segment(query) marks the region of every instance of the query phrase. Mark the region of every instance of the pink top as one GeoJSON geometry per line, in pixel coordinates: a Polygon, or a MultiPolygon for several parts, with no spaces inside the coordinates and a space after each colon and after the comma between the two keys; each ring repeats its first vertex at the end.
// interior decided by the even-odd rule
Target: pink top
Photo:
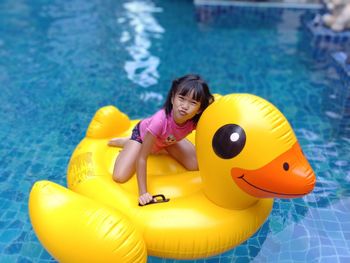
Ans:
{"type": "Polygon", "coordinates": [[[143,140],[146,133],[148,130],[156,139],[155,144],[151,152],[157,152],[163,148],[173,144],[179,141],[184,138],[195,129],[196,125],[192,120],[188,121],[183,125],[178,125],[174,120],[171,112],[171,116],[166,116],[165,110],[161,109],[152,116],[141,121],[140,126],[140,131],[141,139],[143,140]]]}

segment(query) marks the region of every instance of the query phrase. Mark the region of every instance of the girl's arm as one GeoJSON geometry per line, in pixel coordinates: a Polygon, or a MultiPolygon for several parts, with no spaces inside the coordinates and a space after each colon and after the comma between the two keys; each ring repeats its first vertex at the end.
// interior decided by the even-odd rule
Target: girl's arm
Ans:
{"type": "Polygon", "coordinates": [[[155,137],[149,132],[147,132],[143,140],[142,146],[138,157],[136,163],[136,170],[139,192],[139,203],[142,205],[149,203],[153,198],[152,197],[147,191],[147,173],[146,175],[147,167],[147,159],[149,155],[151,152],[153,145],[155,141],[155,137]]]}

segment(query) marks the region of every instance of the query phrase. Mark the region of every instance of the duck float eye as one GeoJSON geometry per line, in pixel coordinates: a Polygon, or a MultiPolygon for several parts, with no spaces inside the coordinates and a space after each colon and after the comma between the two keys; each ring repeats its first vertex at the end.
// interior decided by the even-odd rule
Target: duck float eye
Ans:
{"type": "Polygon", "coordinates": [[[217,156],[224,159],[230,159],[236,156],[241,152],[245,145],[246,141],[246,135],[243,129],[239,125],[233,124],[226,124],[217,130],[213,137],[212,144],[213,149],[217,156]]]}

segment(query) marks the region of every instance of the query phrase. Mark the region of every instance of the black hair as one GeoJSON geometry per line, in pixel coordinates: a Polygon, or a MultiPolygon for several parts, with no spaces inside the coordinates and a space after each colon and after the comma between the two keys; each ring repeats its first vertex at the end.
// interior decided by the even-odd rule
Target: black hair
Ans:
{"type": "Polygon", "coordinates": [[[180,95],[185,96],[193,91],[192,95],[192,99],[193,99],[200,103],[200,113],[196,114],[192,119],[192,120],[196,125],[202,113],[214,100],[214,96],[210,92],[208,85],[199,75],[193,74],[189,74],[184,76],[177,79],[173,80],[171,88],[168,93],[167,98],[163,106],[168,117],[170,115],[173,107],[172,102],[172,97],[176,94],[180,95]]]}

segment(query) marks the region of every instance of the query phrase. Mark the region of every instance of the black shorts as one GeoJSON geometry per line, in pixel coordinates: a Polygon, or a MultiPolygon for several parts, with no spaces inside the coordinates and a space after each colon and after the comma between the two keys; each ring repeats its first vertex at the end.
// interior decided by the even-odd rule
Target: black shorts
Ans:
{"type": "Polygon", "coordinates": [[[142,141],[140,133],[140,121],[139,124],[138,122],[132,131],[132,134],[130,139],[138,142],[142,144],[142,141]]]}

